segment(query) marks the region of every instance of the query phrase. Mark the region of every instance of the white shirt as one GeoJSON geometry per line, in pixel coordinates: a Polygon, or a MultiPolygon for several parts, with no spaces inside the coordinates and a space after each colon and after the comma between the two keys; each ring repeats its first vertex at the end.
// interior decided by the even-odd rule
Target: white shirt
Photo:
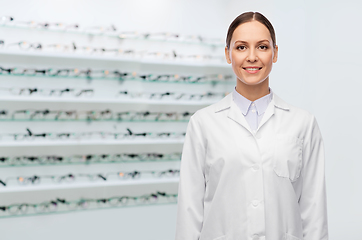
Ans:
{"type": "Polygon", "coordinates": [[[269,94],[266,95],[254,101],[251,101],[236,91],[234,87],[233,94],[233,100],[239,108],[245,117],[250,126],[253,131],[256,131],[257,128],[260,123],[261,120],[267,107],[271,101],[272,97],[272,91],[269,87],[269,94]]]}
{"type": "Polygon", "coordinates": [[[251,129],[245,118],[233,100],[231,93],[217,103],[197,111],[191,118],[188,125],[182,155],[180,175],[176,232],[176,240],[328,240],[328,235],[324,149],[322,137],[315,117],[307,111],[287,104],[274,93],[255,134],[251,129]]]}

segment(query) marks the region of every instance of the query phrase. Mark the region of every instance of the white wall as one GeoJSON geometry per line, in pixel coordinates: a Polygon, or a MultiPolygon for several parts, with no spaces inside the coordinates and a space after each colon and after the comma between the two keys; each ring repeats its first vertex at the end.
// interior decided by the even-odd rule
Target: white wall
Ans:
{"type": "Polygon", "coordinates": [[[305,1],[299,5],[284,6],[286,1],[278,1],[275,5],[274,17],[277,17],[276,26],[279,33],[279,44],[282,44],[280,59],[273,76],[279,92],[292,103],[310,110],[316,116],[324,138],[326,150],[326,173],[330,239],[362,239],[362,233],[360,229],[362,220],[362,208],[361,204],[362,194],[360,171],[362,167],[362,158],[359,152],[362,142],[359,136],[362,132],[361,119],[362,102],[360,98],[360,92],[362,88],[361,77],[359,71],[362,65],[362,50],[358,43],[362,36],[362,30],[359,26],[362,22],[361,10],[362,4],[358,1],[305,1]]]}
{"type": "MultiPolygon", "coordinates": [[[[361,179],[359,178],[362,161],[359,151],[362,146],[360,138],[362,128],[360,124],[362,103],[359,92],[362,88],[362,80],[359,74],[362,62],[362,50],[360,46],[362,17],[361,13],[362,5],[359,1],[315,0],[294,1],[280,0],[248,1],[222,0],[218,1],[164,0],[151,1],[143,0],[122,1],[76,0],[49,1],[41,0],[17,0],[7,1],[1,0],[0,15],[12,15],[18,19],[46,21],[77,22],[83,25],[106,25],[112,23],[122,29],[154,32],[165,31],[188,34],[200,34],[206,36],[224,38],[229,24],[239,14],[246,11],[258,11],[266,15],[275,27],[279,49],[279,57],[271,75],[271,86],[275,92],[289,103],[306,109],[315,114],[324,138],[326,150],[326,169],[330,239],[346,239],[357,240],[362,239],[361,227],[362,211],[361,203],[362,197],[361,179]]],[[[137,231],[135,239],[154,239],[148,235],[142,236],[142,231],[154,234],[152,230],[148,231],[139,226],[146,226],[153,221],[149,214],[158,214],[162,232],[157,239],[172,239],[175,227],[176,208],[167,206],[136,213],[142,220],[126,221],[121,215],[120,225],[114,225],[117,219],[103,219],[100,213],[88,229],[83,223],[78,223],[78,227],[71,226],[67,220],[66,215],[59,216],[55,222],[59,227],[58,231],[51,232],[41,227],[41,221],[47,221],[46,217],[28,218],[29,223],[35,221],[40,223],[33,226],[39,231],[39,239],[62,239],[66,237],[72,239],[72,233],[83,232],[86,239],[97,239],[105,235],[109,237],[122,238],[123,230],[129,237],[132,231],[137,231]],[[103,221],[100,226],[96,221],[103,221]]],[[[19,239],[26,235],[20,231],[25,227],[24,233],[33,225],[17,225],[18,218],[8,220],[0,220],[1,235],[5,234],[6,240],[19,239]]],[[[75,224],[77,216],[73,215],[71,223],[75,224]]],[[[119,211],[123,216],[131,213],[119,211]]],[[[89,218],[93,216],[90,211],[89,218]]]]}

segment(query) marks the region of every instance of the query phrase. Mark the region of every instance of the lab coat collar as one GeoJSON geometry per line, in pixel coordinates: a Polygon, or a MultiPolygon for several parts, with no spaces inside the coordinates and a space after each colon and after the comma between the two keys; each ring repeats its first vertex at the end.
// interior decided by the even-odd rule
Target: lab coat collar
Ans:
{"type": "Polygon", "coordinates": [[[245,128],[251,133],[259,132],[257,131],[274,115],[275,109],[276,108],[282,109],[286,111],[289,111],[289,107],[287,103],[285,102],[280,98],[273,92],[273,96],[271,101],[268,106],[260,123],[256,131],[254,132],[250,127],[245,118],[236,104],[233,100],[232,95],[232,93],[230,93],[220,101],[219,102],[215,104],[215,113],[221,112],[221,111],[229,109],[227,116],[229,118],[236,122],[245,128]]]}
{"type": "MultiPolygon", "coordinates": [[[[215,113],[219,112],[223,110],[229,109],[232,105],[233,101],[232,96],[232,92],[231,92],[221,100],[215,104],[215,113]]],[[[270,104],[273,104],[275,107],[286,110],[289,110],[289,105],[283,100],[273,91],[272,97],[273,96],[271,101],[270,104]]]]}

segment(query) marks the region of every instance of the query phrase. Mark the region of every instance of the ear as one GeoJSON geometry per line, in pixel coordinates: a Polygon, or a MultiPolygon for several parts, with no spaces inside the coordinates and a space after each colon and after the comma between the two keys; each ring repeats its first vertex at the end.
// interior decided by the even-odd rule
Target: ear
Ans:
{"type": "Polygon", "coordinates": [[[229,50],[227,46],[225,48],[225,56],[228,64],[231,64],[231,58],[230,60],[229,50]]]}
{"type": "Polygon", "coordinates": [[[276,63],[278,58],[278,46],[277,44],[274,50],[273,64],[274,63],[276,63]]]}

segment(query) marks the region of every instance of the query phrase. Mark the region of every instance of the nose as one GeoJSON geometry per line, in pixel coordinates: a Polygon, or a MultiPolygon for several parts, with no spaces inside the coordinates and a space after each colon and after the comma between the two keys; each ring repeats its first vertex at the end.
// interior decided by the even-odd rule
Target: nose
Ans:
{"type": "Polygon", "coordinates": [[[252,48],[249,52],[249,54],[247,58],[247,61],[252,62],[258,61],[257,60],[257,55],[255,50],[253,49],[252,48]]]}

